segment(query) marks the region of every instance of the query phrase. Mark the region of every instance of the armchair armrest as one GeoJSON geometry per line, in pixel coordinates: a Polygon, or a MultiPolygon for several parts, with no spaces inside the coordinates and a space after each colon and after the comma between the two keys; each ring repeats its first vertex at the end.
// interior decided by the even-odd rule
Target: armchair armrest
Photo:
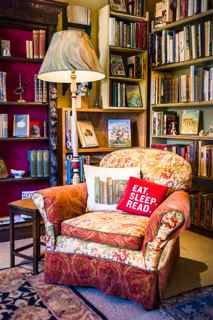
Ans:
{"type": "Polygon", "coordinates": [[[47,248],[52,249],[55,247],[55,238],[60,232],[60,225],[63,220],[71,218],[82,214],[86,211],[87,195],[87,188],[85,183],[80,183],[82,184],[52,187],[41,190],[34,193],[32,198],[40,213],[45,223],[46,237],[47,248]]]}
{"type": "Polygon", "coordinates": [[[164,247],[170,239],[174,239],[179,235],[182,230],[186,229],[190,225],[189,204],[189,196],[187,192],[183,191],[175,191],[154,211],[149,221],[146,231],[144,239],[143,247],[143,251],[145,264],[147,270],[156,270],[158,267],[159,260],[164,247]]]}

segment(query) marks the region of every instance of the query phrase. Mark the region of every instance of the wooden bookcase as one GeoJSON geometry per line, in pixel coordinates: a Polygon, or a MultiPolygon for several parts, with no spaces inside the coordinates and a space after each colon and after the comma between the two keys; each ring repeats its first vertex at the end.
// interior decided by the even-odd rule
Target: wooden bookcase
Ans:
{"type": "MultiPolygon", "coordinates": [[[[201,160],[201,145],[213,144],[213,136],[198,135],[169,134],[153,135],[153,116],[154,112],[176,111],[181,119],[181,111],[186,110],[200,110],[202,115],[202,130],[207,131],[210,125],[213,124],[213,113],[212,109],[213,105],[213,100],[202,101],[189,101],[180,102],[153,103],[152,98],[151,97],[150,118],[150,146],[154,144],[168,145],[173,144],[194,144],[197,149],[197,160],[192,165],[193,170],[197,171],[197,173],[193,175],[193,179],[192,192],[211,193],[213,185],[213,175],[209,176],[201,176],[197,167],[201,160]]],[[[182,73],[190,74],[190,66],[203,67],[208,69],[213,66],[213,54],[209,56],[200,56],[195,59],[191,59],[180,62],[175,62],[155,65],[152,63],[151,68],[151,80],[152,86],[151,90],[153,90],[153,80],[157,74],[163,77],[168,74],[179,75],[182,73]]],[[[213,18],[213,10],[212,8],[207,11],[191,16],[183,18],[174,22],[169,23],[164,26],[152,29],[152,48],[151,52],[152,56],[152,62],[156,60],[156,52],[155,41],[158,36],[162,36],[162,32],[166,31],[177,32],[181,30],[186,26],[196,25],[205,21],[213,18]]],[[[212,236],[213,227],[213,223],[206,225],[207,208],[200,208],[200,216],[196,219],[192,214],[192,230],[211,236],[212,236]]],[[[209,209],[212,211],[213,208],[209,209]]]]}
{"type": "Polygon", "coordinates": [[[122,23],[135,23],[145,21],[147,29],[146,39],[148,39],[149,27],[149,16],[147,12],[145,17],[141,17],[112,11],[109,4],[99,10],[99,49],[100,61],[104,68],[105,75],[105,79],[101,81],[100,90],[100,95],[103,109],[107,112],[112,112],[114,118],[127,118],[131,119],[133,130],[132,136],[133,138],[133,142],[132,146],[137,146],[144,147],[147,143],[146,139],[147,135],[147,117],[148,95],[148,53],[147,46],[143,49],[128,47],[113,46],[109,44],[110,26],[110,17],[113,17],[122,23]],[[142,105],[136,108],[132,107],[127,107],[127,102],[125,103],[125,107],[114,107],[112,101],[113,87],[113,83],[118,82],[127,85],[134,84],[139,85],[142,99],[142,105]],[[110,56],[112,55],[118,55],[125,59],[135,55],[139,55],[142,63],[141,69],[142,73],[142,78],[136,78],[124,76],[113,76],[110,71],[110,56]]]}
{"type": "MultiPolygon", "coordinates": [[[[147,120],[147,114],[148,96],[147,92],[148,88],[147,84],[148,78],[148,58],[147,45],[145,50],[133,48],[113,47],[109,48],[108,41],[108,37],[109,19],[110,15],[116,17],[120,20],[131,22],[138,22],[145,21],[147,24],[147,38],[148,40],[149,23],[148,14],[144,17],[134,16],[127,14],[123,14],[112,11],[110,13],[110,6],[109,5],[99,10],[99,20],[103,23],[100,23],[98,28],[99,38],[98,42],[99,46],[99,55],[100,61],[104,68],[106,79],[100,83],[100,95],[102,103],[99,107],[91,105],[85,108],[81,108],[77,109],[77,116],[78,120],[84,120],[91,121],[94,127],[99,145],[98,147],[88,148],[81,148],[80,143],[79,144],[79,155],[91,156],[91,163],[93,163],[93,158],[95,158],[95,162],[107,153],[111,152],[116,149],[108,146],[108,133],[107,131],[108,119],[131,119],[132,143],[132,147],[141,146],[146,146],[147,128],[146,122],[147,120]],[[137,54],[141,56],[143,63],[143,77],[138,79],[129,77],[119,77],[111,76],[109,72],[110,66],[110,59],[109,61],[110,51],[126,57],[137,54]],[[120,81],[129,84],[139,84],[141,92],[143,104],[141,107],[112,107],[110,103],[111,99],[111,95],[110,88],[112,81],[120,81]]],[[[70,152],[65,147],[65,115],[66,111],[71,111],[71,108],[58,108],[58,141],[59,181],[60,184],[66,184],[66,155],[70,152]]],[[[91,30],[91,27],[84,25],[68,24],[65,16],[63,26],[65,29],[70,28],[78,28],[83,29],[90,34],[91,30]]]]}
{"type": "MultiPolygon", "coordinates": [[[[32,191],[47,187],[49,184],[49,177],[31,177],[30,175],[28,154],[29,150],[49,150],[51,153],[51,144],[49,139],[49,135],[43,137],[43,120],[47,122],[50,118],[49,107],[49,103],[45,103],[35,102],[34,81],[34,75],[38,72],[43,59],[26,58],[26,40],[33,40],[32,35],[32,30],[45,30],[46,34],[46,48],[54,31],[56,30],[58,15],[63,5],[58,2],[46,0],[39,1],[26,1],[18,0],[14,2],[8,2],[0,5],[0,39],[10,40],[11,56],[0,56],[0,71],[5,71],[7,74],[6,84],[7,100],[0,102],[0,114],[4,113],[8,115],[8,137],[0,138],[0,157],[5,161],[9,174],[11,169],[22,169],[26,172],[23,178],[16,179],[10,176],[9,177],[0,179],[0,217],[8,215],[8,203],[21,198],[21,191],[32,191]],[[13,118],[14,114],[29,114],[30,119],[41,121],[41,137],[13,137],[13,118]],[[17,101],[17,97],[14,92],[18,84],[18,76],[20,72],[22,78],[22,82],[24,89],[23,97],[26,101],[19,103],[17,101]]],[[[51,127],[51,122],[49,128],[51,127]]]]}

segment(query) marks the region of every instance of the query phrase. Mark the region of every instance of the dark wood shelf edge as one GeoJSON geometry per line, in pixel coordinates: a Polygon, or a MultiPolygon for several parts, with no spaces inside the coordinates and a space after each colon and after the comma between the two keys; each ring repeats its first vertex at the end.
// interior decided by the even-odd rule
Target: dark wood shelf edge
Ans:
{"type": "Polygon", "coordinates": [[[213,62],[213,56],[209,56],[205,57],[202,57],[195,59],[188,60],[180,62],[167,64],[163,64],[158,66],[153,66],[152,69],[154,71],[166,71],[170,69],[182,68],[191,66],[192,65],[201,65],[209,62],[213,62]]]}
{"type": "Polygon", "coordinates": [[[49,179],[49,177],[29,177],[17,178],[13,178],[9,177],[11,178],[0,178],[0,183],[5,183],[10,182],[14,183],[19,182],[23,182],[27,181],[31,182],[36,181],[36,182],[43,181],[48,181],[49,179]]]}
{"type": "Polygon", "coordinates": [[[189,230],[196,233],[200,234],[207,237],[213,238],[213,228],[212,230],[207,228],[203,226],[199,226],[195,225],[192,224],[189,230]]]}
{"type": "Polygon", "coordinates": [[[32,58],[21,57],[9,56],[0,56],[0,61],[12,62],[16,62],[31,63],[40,63],[40,65],[43,61],[43,58],[36,59],[32,58]]]}
{"type": "Polygon", "coordinates": [[[48,106],[48,103],[43,103],[37,102],[31,101],[33,102],[28,101],[21,103],[19,103],[15,101],[5,101],[7,102],[0,101],[0,105],[5,106],[3,105],[7,106],[9,105],[22,106],[26,106],[24,105],[29,106],[29,105],[32,106],[48,106]]]}

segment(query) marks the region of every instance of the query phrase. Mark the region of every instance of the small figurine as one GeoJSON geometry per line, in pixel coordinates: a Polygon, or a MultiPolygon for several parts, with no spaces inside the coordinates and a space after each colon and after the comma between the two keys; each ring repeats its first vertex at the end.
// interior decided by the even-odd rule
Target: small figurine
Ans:
{"type": "Polygon", "coordinates": [[[23,103],[27,101],[25,100],[24,100],[22,96],[24,91],[24,89],[22,85],[22,83],[21,74],[19,73],[18,87],[15,89],[15,94],[20,97],[18,98],[17,102],[19,103],[23,103]]]}
{"type": "Polygon", "coordinates": [[[173,135],[177,135],[176,124],[177,123],[173,122],[171,124],[171,130],[170,134],[173,135]]]}

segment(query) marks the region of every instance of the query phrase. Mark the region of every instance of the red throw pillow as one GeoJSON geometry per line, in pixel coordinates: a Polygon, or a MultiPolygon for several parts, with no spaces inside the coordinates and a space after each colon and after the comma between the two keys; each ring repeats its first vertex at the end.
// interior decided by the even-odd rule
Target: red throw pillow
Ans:
{"type": "Polygon", "coordinates": [[[151,216],[152,213],[159,205],[165,198],[169,187],[158,184],[146,180],[133,177],[130,177],[122,197],[117,205],[117,209],[121,210],[125,212],[134,214],[138,215],[151,216]]]}

